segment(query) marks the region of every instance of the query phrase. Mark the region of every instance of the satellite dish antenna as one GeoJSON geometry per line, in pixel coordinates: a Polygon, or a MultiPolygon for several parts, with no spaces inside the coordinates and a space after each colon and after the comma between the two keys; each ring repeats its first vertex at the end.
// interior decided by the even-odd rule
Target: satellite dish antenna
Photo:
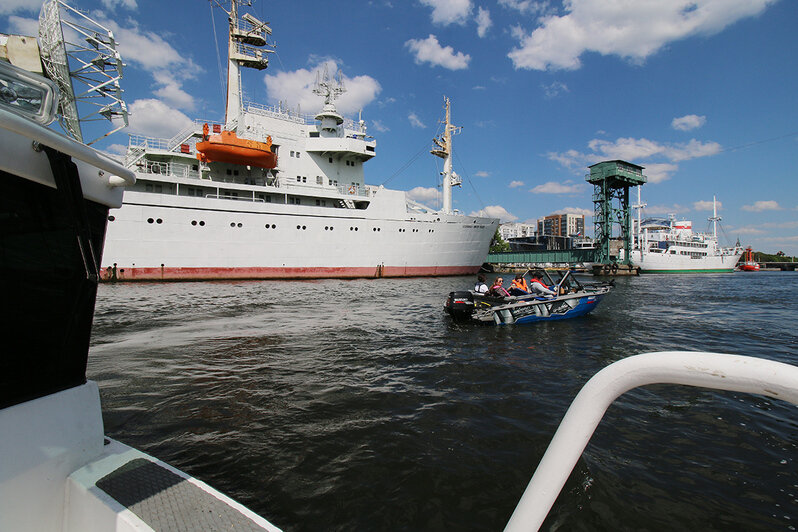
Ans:
{"type": "Polygon", "coordinates": [[[39,19],[39,43],[42,61],[45,71],[50,79],[56,83],[60,91],[59,111],[61,124],[66,133],[77,140],[90,145],[128,125],[128,113],[119,81],[122,77],[123,64],[112,32],[87,16],[71,7],[61,0],[48,0],[43,4],[39,19]],[[110,121],[111,129],[90,142],[84,142],[82,125],[88,122],[105,121],[110,121]]]}

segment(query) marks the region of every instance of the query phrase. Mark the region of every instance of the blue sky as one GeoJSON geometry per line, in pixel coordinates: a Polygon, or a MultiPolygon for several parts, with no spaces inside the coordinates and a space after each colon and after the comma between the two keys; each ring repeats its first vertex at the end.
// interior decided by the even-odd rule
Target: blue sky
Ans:
{"type": "MultiPolygon", "coordinates": [[[[377,157],[366,164],[366,182],[407,190],[427,205],[438,206],[441,160],[428,154],[432,137],[439,133],[444,95],[451,98],[453,122],[464,129],[455,138],[455,170],[463,179],[463,187],[454,191],[455,207],[468,214],[480,212],[509,221],[530,221],[559,211],[587,214],[586,225],[592,229],[592,188],[585,181],[586,166],[602,160],[623,159],[645,166],[650,181],[641,189],[649,215],[674,214],[692,220],[694,229],[706,229],[713,195],[717,195],[727,244],[739,239],[757,250],[798,255],[798,36],[798,3],[793,0],[571,0],[563,2],[522,0],[255,1],[251,13],[271,23],[276,50],[266,71],[245,71],[245,99],[267,104],[281,102],[311,114],[322,106],[312,91],[317,70],[341,73],[348,91],[338,102],[339,110],[353,118],[360,109],[370,134],[377,138],[377,157]]],[[[132,114],[130,132],[167,138],[190,119],[221,120],[224,102],[217,51],[225,58],[226,15],[205,0],[83,0],[73,3],[114,31],[127,66],[122,86],[132,114]]],[[[0,6],[0,32],[32,34],[40,5],[38,0],[4,0],[0,6]]],[[[98,146],[117,153],[128,140],[119,132],[98,146]]]]}

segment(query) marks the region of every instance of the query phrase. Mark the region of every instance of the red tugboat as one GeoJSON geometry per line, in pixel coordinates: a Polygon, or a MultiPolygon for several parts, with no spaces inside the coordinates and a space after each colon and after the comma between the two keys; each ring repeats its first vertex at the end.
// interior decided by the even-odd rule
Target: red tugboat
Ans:
{"type": "Polygon", "coordinates": [[[750,246],[745,249],[744,256],[744,261],[739,267],[739,271],[760,271],[760,266],[754,259],[753,251],[750,246]]]}

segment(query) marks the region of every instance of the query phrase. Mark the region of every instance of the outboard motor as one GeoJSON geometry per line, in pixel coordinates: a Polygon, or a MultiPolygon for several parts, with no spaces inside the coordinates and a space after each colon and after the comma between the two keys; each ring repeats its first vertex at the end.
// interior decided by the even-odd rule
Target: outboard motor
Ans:
{"type": "Polygon", "coordinates": [[[457,321],[465,321],[470,319],[475,307],[473,295],[470,291],[459,291],[455,292],[450,292],[443,309],[457,321]]]}

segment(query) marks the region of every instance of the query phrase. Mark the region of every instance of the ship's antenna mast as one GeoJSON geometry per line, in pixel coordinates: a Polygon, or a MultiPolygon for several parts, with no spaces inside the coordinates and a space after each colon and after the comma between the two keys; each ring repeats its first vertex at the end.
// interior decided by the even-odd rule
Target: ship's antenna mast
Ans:
{"type": "Polygon", "coordinates": [[[450,99],[444,96],[445,118],[444,132],[440,136],[432,140],[435,146],[430,153],[444,159],[444,168],[441,174],[443,177],[442,194],[443,198],[442,207],[442,213],[447,214],[452,214],[452,186],[460,186],[462,182],[460,176],[455,173],[452,168],[452,136],[461,132],[462,127],[452,125],[450,119],[450,99]]]}
{"type": "Polygon", "coordinates": [[[268,67],[268,54],[274,52],[274,45],[267,42],[267,35],[273,33],[267,22],[262,22],[247,12],[239,19],[238,12],[239,4],[243,6],[251,6],[251,0],[231,0],[229,11],[221,4],[221,0],[209,0],[228,14],[229,26],[227,77],[227,88],[225,114],[225,124],[227,129],[233,129],[237,124],[242,107],[242,97],[240,67],[246,67],[262,70],[268,67]]]}
{"type": "Polygon", "coordinates": [[[713,223],[713,236],[717,242],[717,222],[723,219],[717,215],[716,199],[713,194],[713,216],[707,219],[713,223]]]}
{"type": "Polygon", "coordinates": [[[642,209],[648,205],[641,201],[641,186],[637,186],[637,203],[631,206],[637,210],[637,230],[636,232],[637,244],[641,251],[641,257],[642,255],[644,246],[643,243],[644,243],[641,218],[642,218],[642,209]]]}
{"type": "Polygon", "coordinates": [[[338,112],[333,101],[346,91],[340,70],[331,80],[326,64],[322,75],[318,71],[316,85],[313,91],[316,94],[325,98],[323,109],[314,118],[320,121],[319,129],[322,136],[327,137],[336,137],[340,135],[339,128],[344,121],[343,117],[338,112]]]}

